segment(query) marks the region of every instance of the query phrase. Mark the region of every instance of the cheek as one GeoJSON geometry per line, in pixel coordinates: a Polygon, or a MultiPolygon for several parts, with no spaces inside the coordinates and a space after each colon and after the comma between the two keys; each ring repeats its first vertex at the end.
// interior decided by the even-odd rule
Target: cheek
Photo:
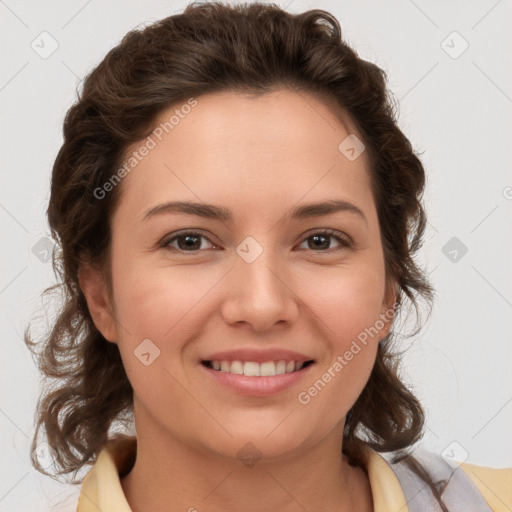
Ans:
{"type": "Polygon", "coordinates": [[[368,381],[375,361],[379,338],[375,327],[379,318],[381,299],[377,294],[368,293],[367,288],[350,287],[346,287],[338,292],[323,296],[323,303],[316,303],[318,315],[322,315],[323,333],[326,341],[324,355],[314,376],[306,381],[296,397],[300,411],[308,416],[313,423],[313,431],[326,433],[337,425],[340,420],[353,406],[368,381]]]}
{"type": "MultiPolygon", "coordinates": [[[[187,347],[193,346],[193,340],[201,336],[204,330],[203,326],[208,316],[215,314],[215,309],[205,309],[208,305],[208,293],[219,283],[223,273],[214,272],[210,269],[195,270],[193,276],[181,267],[159,267],[125,262],[118,266],[112,277],[114,286],[119,339],[118,344],[124,366],[136,394],[143,398],[144,403],[154,403],[156,389],[166,390],[168,403],[176,407],[184,407],[181,398],[186,399],[178,382],[186,383],[188,376],[183,365],[184,357],[188,355],[187,347]],[[170,374],[174,375],[178,380],[173,379],[170,374]]],[[[158,400],[153,404],[158,408],[158,400]]]]}
{"type": "Polygon", "coordinates": [[[162,392],[165,396],[166,407],[182,409],[186,406],[187,395],[178,383],[184,381],[180,365],[180,354],[186,341],[194,335],[194,324],[197,330],[197,317],[194,321],[194,308],[205,294],[208,287],[204,290],[195,286],[183,272],[169,269],[165,270],[124,265],[117,268],[117,273],[112,276],[114,286],[119,339],[118,344],[124,367],[136,395],[146,407],[154,411],[159,411],[162,406],[162,392]]]}
{"type": "Polygon", "coordinates": [[[161,342],[174,331],[182,332],[189,323],[189,318],[194,315],[194,311],[210,288],[214,286],[218,279],[211,271],[207,272],[196,271],[192,280],[190,273],[183,270],[178,266],[174,267],[154,268],[150,265],[139,264],[135,263],[131,265],[127,263],[119,265],[113,277],[117,318],[124,328],[124,336],[128,333],[134,342],[139,338],[154,338],[156,342],[161,342]]]}
{"type": "Polygon", "coordinates": [[[349,272],[334,272],[320,280],[317,272],[315,293],[309,292],[308,306],[317,318],[318,328],[322,330],[319,336],[327,340],[323,359],[319,363],[318,373],[311,381],[306,383],[298,399],[299,403],[315,416],[324,418],[327,424],[333,424],[337,422],[342,411],[348,411],[356,401],[370,376],[378,348],[379,330],[382,326],[381,312],[385,281],[377,261],[374,266],[367,266],[359,271],[354,268],[349,272]]]}
{"type": "Polygon", "coordinates": [[[341,350],[349,342],[367,329],[375,325],[381,312],[385,286],[384,276],[377,261],[374,266],[369,265],[359,268],[331,269],[323,274],[317,271],[310,281],[306,279],[303,281],[315,284],[303,289],[303,297],[307,297],[307,304],[324,324],[327,329],[328,336],[334,346],[341,350]]]}

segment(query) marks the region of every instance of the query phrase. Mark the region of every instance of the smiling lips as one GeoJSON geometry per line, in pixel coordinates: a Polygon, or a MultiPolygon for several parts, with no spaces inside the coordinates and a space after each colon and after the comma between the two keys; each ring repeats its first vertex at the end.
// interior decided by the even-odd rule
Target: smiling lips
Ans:
{"type": "Polygon", "coordinates": [[[272,376],[295,372],[299,370],[313,361],[297,361],[289,360],[269,361],[261,363],[253,361],[247,361],[235,360],[231,361],[227,360],[204,361],[208,367],[221,372],[225,372],[237,375],[243,375],[251,377],[272,376]]]}
{"type": "Polygon", "coordinates": [[[297,352],[277,349],[240,349],[233,351],[217,352],[200,361],[201,365],[217,383],[234,391],[241,394],[260,397],[274,395],[287,389],[299,382],[310,369],[315,360],[297,352]]]}

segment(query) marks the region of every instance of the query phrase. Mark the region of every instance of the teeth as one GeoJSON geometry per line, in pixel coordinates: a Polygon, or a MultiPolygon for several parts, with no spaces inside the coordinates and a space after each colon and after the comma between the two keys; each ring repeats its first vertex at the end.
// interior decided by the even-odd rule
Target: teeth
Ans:
{"type": "Polygon", "coordinates": [[[266,362],[259,365],[260,375],[263,376],[275,376],[276,374],[276,364],[272,361],[268,362],[266,362]]]}
{"type": "Polygon", "coordinates": [[[275,374],[277,375],[286,373],[286,361],[282,360],[280,361],[278,361],[275,365],[275,374]]]}
{"type": "Polygon", "coordinates": [[[258,363],[252,362],[245,362],[243,366],[243,374],[247,376],[260,376],[260,366],[258,363]]]}
{"type": "Polygon", "coordinates": [[[240,361],[233,361],[231,364],[230,373],[241,375],[244,373],[243,370],[243,363],[240,361]]]}
{"type": "Polygon", "coordinates": [[[216,360],[211,362],[211,366],[214,370],[253,377],[260,376],[272,376],[285,374],[300,370],[304,366],[304,362],[286,361],[285,360],[271,361],[260,363],[249,361],[243,362],[238,360],[232,361],[222,361],[216,360]]]}

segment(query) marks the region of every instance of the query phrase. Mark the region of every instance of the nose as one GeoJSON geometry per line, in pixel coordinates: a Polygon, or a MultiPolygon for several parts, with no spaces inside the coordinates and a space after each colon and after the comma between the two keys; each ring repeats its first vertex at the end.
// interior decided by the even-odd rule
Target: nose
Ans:
{"type": "Polygon", "coordinates": [[[255,331],[265,331],[277,324],[293,323],[297,319],[299,312],[298,299],[289,275],[281,270],[275,259],[266,255],[271,252],[265,250],[254,262],[248,263],[239,257],[235,258],[234,268],[229,273],[229,280],[226,284],[228,290],[222,305],[222,314],[225,321],[231,325],[242,324],[250,325],[255,331]]]}

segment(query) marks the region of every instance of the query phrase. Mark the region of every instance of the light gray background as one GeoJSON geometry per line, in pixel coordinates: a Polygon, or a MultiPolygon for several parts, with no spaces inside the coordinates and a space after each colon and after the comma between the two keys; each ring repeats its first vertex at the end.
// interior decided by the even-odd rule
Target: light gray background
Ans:
{"type": "MultiPolygon", "coordinates": [[[[497,467],[512,466],[512,392],[510,366],[512,359],[511,329],[512,288],[510,268],[512,257],[511,95],[511,4],[510,0],[429,2],[419,0],[339,2],[286,0],[278,4],[295,13],[314,8],[330,10],[340,21],[344,35],[362,57],[374,61],[389,73],[389,86],[400,103],[400,126],[421,155],[428,174],[426,201],[430,221],[421,258],[438,293],[431,319],[405,357],[404,376],[415,389],[429,415],[424,443],[428,449],[472,463],[497,467]],[[457,31],[470,47],[455,59],[464,42],[452,32],[457,31]],[[468,249],[462,256],[461,243],[468,249]]],[[[64,114],[74,101],[77,84],[131,28],[182,11],[186,1],[28,1],[0,0],[1,73],[0,77],[1,161],[0,215],[2,239],[0,291],[2,357],[0,411],[1,450],[0,511],[57,510],[58,497],[72,492],[67,510],[75,510],[78,490],[54,482],[31,468],[28,455],[39,388],[37,370],[22,340],[23,329],[34,314],[41,314],[40,292],[54,280],[50,262],[44,262],[44,249],[31,250],[49,232],[44,214],[48,199],[50,170],[62,141],[61,133],[64,114]],[[30,46],[45,30],[59,43],[56,51],[44,60],[30,46]]]]}

